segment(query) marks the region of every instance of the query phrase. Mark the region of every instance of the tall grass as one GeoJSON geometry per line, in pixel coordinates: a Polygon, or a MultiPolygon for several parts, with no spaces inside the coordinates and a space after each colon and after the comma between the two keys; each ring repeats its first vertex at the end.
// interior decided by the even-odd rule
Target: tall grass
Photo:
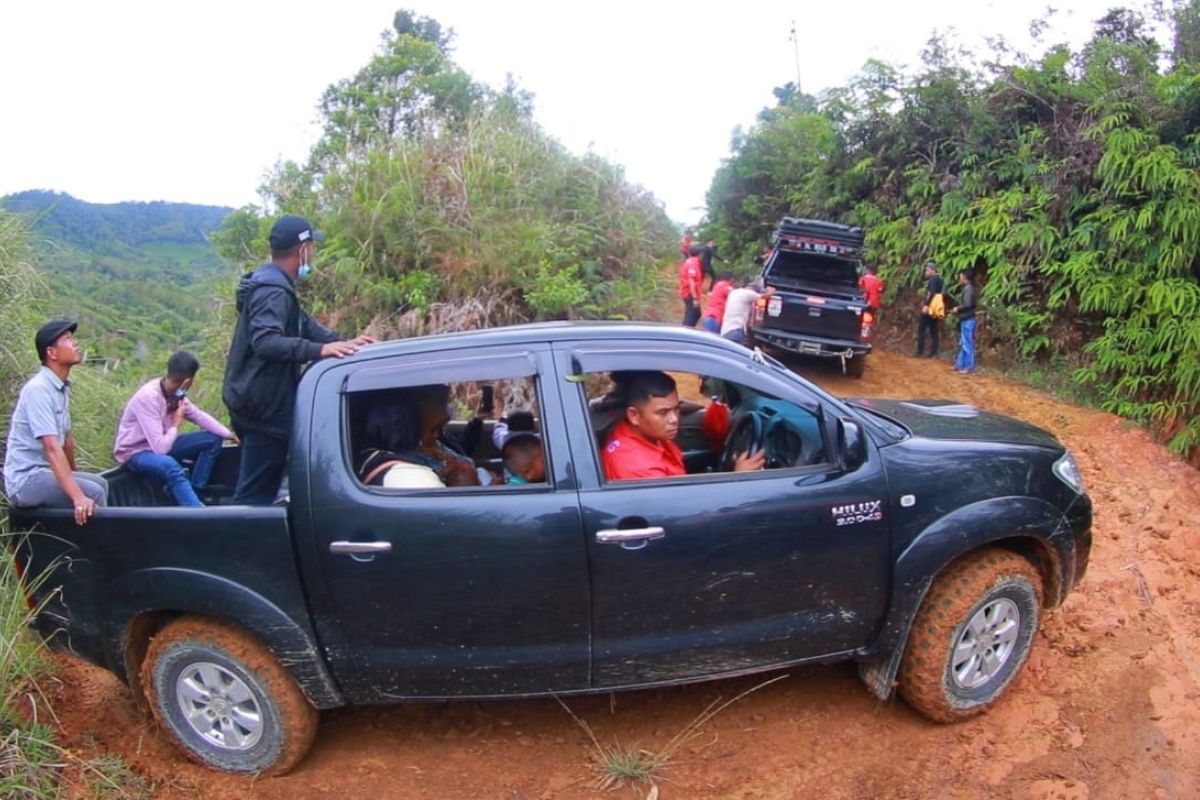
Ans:
{"type": "MultiPolygon", "coordinates": [[[[150,788],[112,755],[86,761],[57,745],[48,718],[54,715],[39,688],[39,680],[50,672],[51,664],[40,641],[27,630],[34,613],[27,603],[25,589],[45,577],[27,576],[24,588],[11,553],[18,533],[4,533],[0,538],[0,798],[7,800],[51,800],[62,797],[140,797],[150,788]]],[[[0,426],[4,435],[0,440],[0,461],[19,387],[37,367],[34,331],[43,321],[50,290],[34,268],[27,221],[0,209],[0,426]]],[[[107,448],[100,445],[102,436],[112,437],[111,427],[88,443],[88,452],[81,454],[80,463],[102,463],[107,448]]],[[[113,401],[107,392],[97,396],[91,409],[72,408],[76,419],[100,416],[99,409],[113,401]]],[[[0,492],[0,529],[8,531],[7,498],[0,492]]],[[[90,387],[103,385],[97,376],[87,376],[83,382],[90,387]]]]}

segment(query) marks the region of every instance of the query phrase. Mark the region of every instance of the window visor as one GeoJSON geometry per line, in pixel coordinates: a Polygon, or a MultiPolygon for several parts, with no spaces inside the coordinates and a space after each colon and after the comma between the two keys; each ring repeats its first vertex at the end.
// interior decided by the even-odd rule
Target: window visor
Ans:
{"type": "Polygon", "coordinates": [[[453,358],[427,358],[391,362],[386,366],[357,370],[348,375],[343,386],[343,393],[350,393],[463,382],[479,382],[533,377],[537,374],[536,362],[532,353],[523,352],[453,358]]]}

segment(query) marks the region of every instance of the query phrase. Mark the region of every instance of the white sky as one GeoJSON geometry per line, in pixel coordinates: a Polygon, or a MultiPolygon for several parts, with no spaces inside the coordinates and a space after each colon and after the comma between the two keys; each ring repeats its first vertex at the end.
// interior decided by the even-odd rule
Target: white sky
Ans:
{"type": "MultiPolygon", "coordinates": [[[[315,106],[325,86],[351,75],[367,62],[396,9],[404,6],[456,30],[454,59],[476,79],[499,87],[509,71],[535,96],[535,117],[545,130],[579,153],[589,148],[625,166],[628,176],[656,194],[676,221],[696,222],[714,170],[728,153],[733,127],[752,124],[759,109],[774,102],[771,89],[796,78],[796,60],[788,32],[794,18],[800,31],[801,86],[809,92],[844,84],[870,56],[911,65],[933,29],[955,28],[962,43],[977,46],[985,35],[1001,34],[1024,46],[1029,21],[1044,12],[1046,0],[929,0],[914,3],[861,0],[813,3],[746,0],[725,3],[609,0],[597,2],[506,0],[345,0],[339,3],[208,0],[199,3],[9,0],[0,4],[0,195],[26,189],[56,189],[89,201],[164,200],[235,206],[258,201],[256,190],[265,171],[279,158],[303,159],[318,135],[315,106]]],[[[1083,41],[1094,21],[1119,0],[1076,0],[1057,14],[1054,40],[1083,41]]]]}

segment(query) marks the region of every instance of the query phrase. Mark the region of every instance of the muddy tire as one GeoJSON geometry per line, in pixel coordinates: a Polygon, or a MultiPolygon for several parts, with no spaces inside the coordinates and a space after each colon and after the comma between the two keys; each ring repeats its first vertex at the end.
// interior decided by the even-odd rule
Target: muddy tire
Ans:
{"type": "Polygon", "coordinates": [[[205,765],[229,772],[274,775],[286,773],[306,755],[315,737],[319,715],[290,676],[261,642],[230,624],[196,617],[182,617],[168,624],[152,638],[140,671],[141,683],[156,721],[193,759],[205,765]]]}
{"type": "Polygon", "coordinates": [[[990,549],[952,563],[935,579],[914,621],[898,676],[899,692],[912,707],[936,722],[955,722],[981,713],[1002,694],[1026,662],[1038,627],[1042,600],[1042,579],[1037,569],[1023,557],[1000,549],[990,549]]]}
{"type": "Polygon", "coordinates": [[[849,377],[855,379],[861,379],[865,373],[866,356],[857,356],[848,360],[845,365],[845,374],[849,377]]]}

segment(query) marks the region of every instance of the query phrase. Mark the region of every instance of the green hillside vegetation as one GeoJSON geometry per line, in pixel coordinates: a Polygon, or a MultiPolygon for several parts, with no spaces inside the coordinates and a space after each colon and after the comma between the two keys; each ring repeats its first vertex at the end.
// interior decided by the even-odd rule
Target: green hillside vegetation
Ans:
{"type": "Polygon", "coordinates": [[[33,228],[33,263],[53,287],[47,313],[78,319],[88,334],[90,357],[112,361],[132,359],[137,364],[162,361],[161,355],[181,346],[195,347],[211,310],[213,293],[230,272],[213,248],[209,236],[232,209],[227,208],[162,202],[93,204],[56,192],[28,191],[0,198],[0,207],[25,216],[33,228]]]}
{"type": "MultiPolygon", "coordinates": [[[[310,216],[331,238],[318,252],[315,275],[303,286],[311,306],[348,332],[368,328],[378,335],[391,336],[547,319],[579,317],[650,318],[657,316],[658,278],[677,233],[657,200],[645,190],[628,182],[620,168],[594,155],[574,156],[533,122],[530,97],[512,84],[497,92],[474,82],[450,59],[451,34],[434,21],[401,10],[378,53],[354,76],[330,87],[320,102],[325,132],[306,163],[278,164],[262,190],[276,209],[310,216]]],[[[252,266],[268,224],[256,209],[243,209],[227,219],[215,242],[223,256],[252,266]]]]}
{"type": "MultiPolygon", "coordinates": [[[[890,301],[907,309],[920,281],[919,266],[929,258],[940,262],[947,276],[963,267],[981,273],[989,339],[1021,360],[1068,373],[1072,382],[1099,397],[1104,408],[1157,427],[1179,453],[1197,452],[1200,439],[1200,2],[1176,2],[1166,19],[1174,32],[1173,48],[1163,53],[1141,13],[1118,8],[1096,22],[1092,38],[1078,51],[1051,42],[1038,57],[1012,52],[999,43],[981,60],[936,36],[928,42],[921,68],[907,73],[872,60],[850,84],[815,96],[797,94],[792,84],[776,90],[778,105],[762,111],[754,128],[735,134],[731,155],[716,174],[708,191],[708,228],[730,252],[756,253],[783,214],[834,219],[866,227],[870,258],[880,266],[890,301]]],[[[1045,31],[1045,19],[1031,29],[1045,31]]]]}

